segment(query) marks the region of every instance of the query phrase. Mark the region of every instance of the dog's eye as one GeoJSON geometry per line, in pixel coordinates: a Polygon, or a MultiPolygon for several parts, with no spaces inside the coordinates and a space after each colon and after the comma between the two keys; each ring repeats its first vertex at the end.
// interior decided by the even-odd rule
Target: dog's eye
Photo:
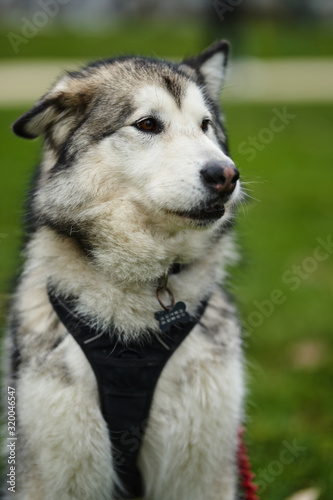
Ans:
{"type": "Polygon", "coordinates": [[[135,127],[144,132],[148,132],[156,134],[160,133],[162,131],[162,127],[156,119],[150,117],[137,121],[134,125],[135,127]]]}
{"type": "Polygon", "coordinates": [[[206,132],[208,129],[209,123],[210,125],[210,120],[208,119],[203,119],[201,125],[201,130],[202,128],[203,132],[206,132]]]}

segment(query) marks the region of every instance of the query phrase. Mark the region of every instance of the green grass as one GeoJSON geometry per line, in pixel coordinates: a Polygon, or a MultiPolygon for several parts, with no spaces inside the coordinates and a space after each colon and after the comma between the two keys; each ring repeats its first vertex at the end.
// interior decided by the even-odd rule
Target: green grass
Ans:
{"type": "Polygon", "coordinates": [[[48,59],[65,57],[72,58],[82,58],[86,60],[103,58],[123,54],[139,54],[154,57],[182,57],[186,54],[191,54],[201,50],[206,42],[203,42],[204,32],[203,24],[191,18],[188,22],[176,20],[168,23],[162,22],[128,21],[111,24],[110,28],[90,32],[84,29],[79,32],[69,31],[61,26],[56,26],[52,29],[39,30],[34,37],[30,38],[27,43],[17,43],[17,54],[13,49],[11,39],[16,46],[15,38],[8,37],[9,33],[21,35],[21,26],[19,22],[16,26],[11,28],[3,26],[0,30],[3,40],[0,46],[0,58],[19,58],[44,58],[48,59]]]}
{"type": "Polygon", "coordinates": [[[277,21],[273,19],[254,20],[241,23],[236,32],[227,28],[225,37],[230,37],[235,43],[235,51],[236,55],[264,58],[301,57],[333,56],[333,31],[330,23],[325,24],[313,19],[295,19],[291,20],[277,21]]]}
{"type": "Polygon", "coordinates": [[[17,51],[13,50],[12,40],[16,43],[11,34],[22,36],[23,23],[19,18],[14,26],[0,25],[0,59],[44,58],[48,59],[65,57],[86,60],[131,53],[152,56],[179,58],[198,52],[218,38],[226,38],[231,41],[234,56],[264,57],[262,58],[333,56],[333,26],[311,19],[280,20],[254,19],[245,18],[235,25],[233,15],[227,15],[222,23],[213,9],[209,17],[201,19],[191,17],[185,18],[154,20],[150,19],[112,20],[109,27],[92,30],[85,29],[70,31],[60,24],[52,25],[48,24],[44,29],[37,30],[35,35],[25,39],[26,43],[17,43],[17,51]]]}
{"type": "Polygon", "coordinates": [[[251,195],[258,200],[239,213],[238,233],[241,245],[245,250],[243,264],[234,272],[233,290],[239,301],[244,320],[251,329],[251,334],[246,340],[250,376],[249,387],[249,438],[254,469],[263,475],[268,474],[263,499],[281,500],[294,491],[309,486],[318,486],[322,491],[322,500],[331,498],[333,461],[332,415],[333,405],[330,395],[333,375],[332,332],[333,252],[325,261],[315,263],[313,256],[320,237],[324,240],[332,234],[332,190],[333,172],[331,167],[332,105],[312,106],[295,106],[291,104],[286,109],[296,117],[260,151],[252,162],[247,161],[250,155],[242,155],[237,148],[251,136],[266,137],[259,132],[268,127],[275,107],[282,110],[281,106],[228,105],[227,111],[232,153],[246,181],[256,183],[247,185],[251,195]],[[268,470],[279,471],[278,465],[272,463],[279,460],[284,440],[291,444],[294,440],[306,449],[289,465],[284,465],[282,473],[274,477],[268,470]],[[305,342],[310,342],[322,353],[312,366],[299,365],[296,357],[305,342]],[[268,301],[274,289],[280,289],[284,302],[273,307],[265,303],[268,318],[252,302],[268,301]],[[289,270],[288,279],[293,275],[293,265],[300,266],[303,278],[288,284],[282,276],[289,270]],[[251,327],[251,313],[257,312],[255,319],[262,323],[257,327],[251,327]]]}
{"type": "MultiPolygon", "coordinates": [[[[236,105],[227,103],[226,112],[231,141],[231,151],[244,179],[255,184],[248,184],[249,194],[258,200],[240,210],[237,227],[238,239],[243,251],[243,261],[233,272],[232,289],[237,298],[245,322],[249,325],[249,316],[258,309],[252,301],[269,301],[273,290],[279,289],[284,301],[276,306],[245,339],[249,375],[248,420],[247,438],[254,468],[262,482],[262,500],[282,500],[297,490],[312,486],[318,486],[322,492],[320,500],[331,500],[333,461],[332,415],[333,411],[332,384],[333,371],[332,336],[333,254],[318,264],[313,272],[304,271],[319,244],[317,238],[326,239],[332,232],[332,118],[333,105],[287,105],[287,111],[295,116],[283,130],[276,133],[250,163],[238,147],[251,136],[263,137],[261,130],[270,126],[274,108],[282,109],[281,105],[236,105]],[[288,270],[291,274],[294,265],[300,266],[306,277],[300,280],[296,290],[281,278],[288,270]],[[286,455],[286,443],[291,446],[295,440],[302,449],[290,464],[282,464],[281,457],[293,458],[290,453],[286,455]],[[303,348],[310,341],[310,364],[298,361],[303,348]]],[[[20,223],[22,203],[32,169],[38,158],[40,144],[15,138],[10,131],[10,124],[24,109],[2,110],[0,117],[2,144],[0,152],[3,167],[0,228],[1,238],[0,252],[1,290],[4,295],[18,262],[18,250],[21,234],[20,223]]]]}

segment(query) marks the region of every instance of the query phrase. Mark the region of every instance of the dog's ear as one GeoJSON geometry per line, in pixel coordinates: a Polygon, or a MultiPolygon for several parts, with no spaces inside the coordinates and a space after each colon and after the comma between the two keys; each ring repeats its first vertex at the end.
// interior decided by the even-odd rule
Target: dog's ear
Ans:
{"type": "Polygon", "coordinates": [[[59,81],[50,92],[44,95],[34,106],[15,121],[12,127],[15,134],[21,137],[29,139],[33,139],[43,134],[50,127],[65,119],[67,120],[68,131],[74,125],[77,118],[86,108],[91,99],[90,93],[84,89],[81,82],[78,86],[74,79],[68,74],[59,81]]]}
{"type": "Polygon", "coordinates": [[[223,84],[225,79],[229,50],[229,42],[222,40],[215,43],[198,56],[194,58],[184,60],[183,63],[195,70],[204,83],[209,96],[216,102],[218,102],[223,84]]]}

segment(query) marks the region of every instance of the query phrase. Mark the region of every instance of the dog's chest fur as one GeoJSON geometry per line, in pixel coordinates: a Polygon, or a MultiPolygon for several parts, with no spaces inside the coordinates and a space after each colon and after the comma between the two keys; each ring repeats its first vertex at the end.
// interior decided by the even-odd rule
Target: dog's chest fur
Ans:
{"type": "MultiPolygon", "coordinates": [[[[241,348],[239,327],[234,307],[218,286],[213,283],[207,269],[208,278],[195,288],[201,297],[209,292],[210,298],[204,314],[198,323],[167,363],[157,384],[147,426],[141,447],[138,464],[142,472],[147,499],[181,499],[218,498],[219,491],[224,491],[227,499],[235,496],[237,429],[241,417],[243,393],[241,348]]],[[[41,492],[40,498],[54,500],[61,491],[62,498],[80,498],[80,486],[91,495],[86,498],[108,499],[115,478],[107,429],[100,411],[97,384],[91,367],[77,343],[57,320],[48,299],[44,282],[50,270],[48,260],[40,259],[38,266],[34,255],[30,262],[35,272],[27,272],[19,287],[15,315],[25,320],[18,326],[15,338],[20,350],[17,390],[19,413],[25,417],[20,423],[19,437],[26,447],[19,458],[24,467],[20,472],[26,479],[23,490],[31,491],[31,495],[41,492]],[[66,497],[57,479],[73,469],[73,461],[79,467],[75,474],[66,480],[66,497]],[[36,489],[36,469],[42,476],[36,489]],[[43,481],[51,488],[49,492],[42,490],[43,481]],[[24,461],[24,453],[36,460],[24,461]],[[95,477],[93,484],[88,480],[95,477]]],[[[137,434],[143,433],[143,427],[134,429],[124,438],[134,450],[138,443],[137,434]]],[[[192,277],[183,278],[188,284],[189,311],[197,296],[190,297],[193,286],[192,277]]],[[[148,309],[148,303],[137,297],[141,308],[148,309]]],[[[154,296],[151,307],[159,309],[159,304],[154,296]]],[[[170,283],[183,280],[180,272],[170,283]]],[[[200,276],[200,266],[191,272],[200,276]]],[[[127,304],[123,297],[122,305],[125,311],[127,304]]],[[[67,267],[68,277],[74,278],[67,267]]],[[[54,240],[52,249],[58,248],[54,240]]]]}
{"type": "MultiPolygon", "coordinates": [[[[229,498],[234,498],[236,469],[235,457],[237,442],[237,424],[241,415],[243,394],[242,359],[238,324],[233,306],[217,287],[212,293],[209,303],[201,320],[167,363],[157,384],[147,426],[141,447],[138,463],[143,475],[147,499],[163,498],[163,500],[203,498],[218,498],[221,491],[229,498]]],[[[73,468],[73,461],[80,465],[76,475],[68,479],[68,499],[79,498],[79,485],[96,495],[87,498],[109,498],[114,473],[111,466],[110,444],[104,420],[99,411],[98,391],[94,374],[86,358],[73,338],[59,324],[54,331],[49,331],[51,338],[64,338],[58,345],[41,348],[41,339],[30,339],[21,356],[20,382],[18,386],[18,409],[25,419],[21,424],[21,438],[32,456],[36,455],[36,460],[25,464],[26,486],[35,495],[35,470],[36,462],[43,478],[52,489],[49,493],[38,487],[42,498],[53,500],[58,492],[57,479],[73,468]],[[48,443],[43,450],[41,463],[39,456],[41,443],[48,443]],[[89,485],[92,472],[96,482],[89,485]],[[50,410],[55,418],[46,417],[50,410]],[[81,455],[85,447],[86,457],[81,455]],[[75,450],[78,440],[80,444],[75,450]]],[[[133,429],[124,439],[134,450],[138,442],[137,435],[143,432],[143,427],[133,429]]],[[[38,317],[39,324],[52,328],[53,316],[48,304],[45,310],[44,325],[42,316],[38,317]]]]}

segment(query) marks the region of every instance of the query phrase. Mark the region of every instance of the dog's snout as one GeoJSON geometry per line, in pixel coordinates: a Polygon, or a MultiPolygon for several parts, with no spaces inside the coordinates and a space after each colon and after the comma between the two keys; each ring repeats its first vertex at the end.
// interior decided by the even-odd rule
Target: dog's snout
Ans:
{"type": "Polygon", "coordinates": [[[217,191],[223,193],[231,193],[235,188],[237,181],[239,178],[239,172],[233,163],[228,163],[228,164],[216,162],[209,162],[202,169],[200,173],[205,186],[212,190],[217,191]]]}

